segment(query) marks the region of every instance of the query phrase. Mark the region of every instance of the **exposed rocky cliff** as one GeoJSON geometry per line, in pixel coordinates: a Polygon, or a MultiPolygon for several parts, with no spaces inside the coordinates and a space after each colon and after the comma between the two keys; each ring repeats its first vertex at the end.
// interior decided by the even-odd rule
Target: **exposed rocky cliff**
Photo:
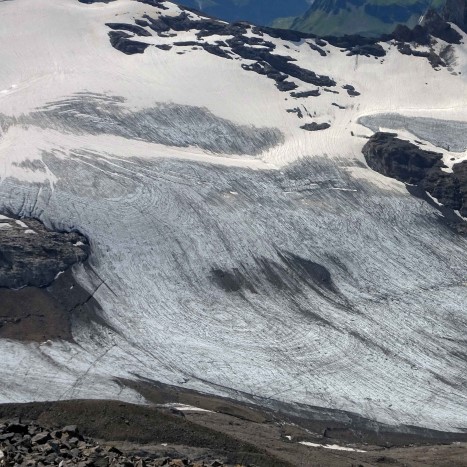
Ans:
{"type": "Polygon", "coordinates": [[[18,289],[26,286],[41,287],[49,285],[59,273],[63,272],[75,263],[84,261],[90,252],[87,239],[76,232],[64,233],[59,233],[47,230],[39,221],[32,219],[19,220],[1,216],[0,221],[0,287],[18,289]]]}
{"type": "Polygon", "coordinates": [[[378,132],[371,137],[363,149],[367,163],[373,170],[406,183],[419,186],[444,206],[460,213],[463,217],[467,217],[467,162],[461,162],[453,165],[452,171],[445,171],[446,168],[442,161],[442,154],[421,149],[416,145],[398,138],[396,134],[378,132]]]}
{"type": "Polygon", "coordinates": [[[97,304],[92,295],[77,284],[70,269],[72,265],[86,260],[90,250],[87,238],[76,232],[56,232],[46,229],[42,223],[34,219],[18,219],[0,215],[0,338],[4,338],[30,342],[45,342],[51,339],[73,341],[71,330],[73,320],[84,318],[87,321],[96,319],[97,304]]]}

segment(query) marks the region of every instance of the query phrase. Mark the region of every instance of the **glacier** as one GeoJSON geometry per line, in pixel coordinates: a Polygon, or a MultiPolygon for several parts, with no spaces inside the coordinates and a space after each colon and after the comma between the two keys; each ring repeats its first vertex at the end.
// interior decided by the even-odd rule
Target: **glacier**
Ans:
{"type": "MultiPolygon", "coordinates": [[[[41,220],[46,226],[60,230],[77,229],[91,241],[90,261],[73,269],[76,280],[99,302],[102,322],[74,319],[73,342],[55,341],[44,345],[1,339],[2,371],[0,402],[13,402],[106,397],[144,404],[144,397],[120,383],[123,379],[152,380],[259,404],[283,403],[348,411],[391,425],[409,425],[448,431],[464,431],[467,418],[467,311],[467,240],[447,226],[437,208],[411,195],[403,184],[369,170],[360,151],[373,130],[398,124],[377,115],[400,114],[416,126],[404,125],[402,136],[440,151],[446,160],[463,161],[466,148],[448,148],[435,135],[417,132],[421,118],[467,123],[466,45],[455,46],[457,72],[434,68],[425,58],[401,55],[391,43],[382,43],[386,57],[350,56],[328,43],[324,57],[306,43],[268,37],[277,54],[292,55],[297,65],[333,79],[337,89],[301,100],[279,90],[272,80],[239,66],[253,64],[243,57],[227,60],[189,45],[166,51],[153,46],[174,42],[174,37],[134,36],[133,40],[150,44],[143,54],[127,55],[112,47],[105,23],[115,21],[132,23],[145,15],[178,15],[179,7],[163,1],[162,8],[128,0],[88,5],[62,0],[16,0],[0,3],[0,177],[0,210],[41,220]],[[329,123],[328,130],[305,132],[299,127],[314,120],[329,123]],[[361,94],[355,97],[342,88],[350,83],[361,94]],[[287,111],[298,106],[304,118],[287,111]]],[[[177,40],[193,41],[194,31],[178,31],[177,40]]],[[[296,81],[300,91],[310,90],[310,83],[296,81]]]]}

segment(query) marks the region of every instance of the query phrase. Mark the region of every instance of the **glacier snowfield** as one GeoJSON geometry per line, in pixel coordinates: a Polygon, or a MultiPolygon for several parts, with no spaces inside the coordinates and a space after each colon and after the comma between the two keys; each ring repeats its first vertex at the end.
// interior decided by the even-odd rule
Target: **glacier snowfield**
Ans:
{"type": "Polygon", "coordinates": [[[376,132],[381,128],[385,128],[393,131],[404,130],[421,139],[430,142],[435,146],[453,152],[464,154],[467,150],[467,122],[463,121],[448,120],[420,117],[409,117],[397,114],[377,114],[375,115],[365,116],[360,119],[361,123],[376,132]]]}
{"type": "MultiPolygon", "coordinates": [[[[17,0],[0,2],[0,210],[40,219],[48,228],[77,229],[88,237],[92,248],[89,264],[73,267],[75,278],[98,302],[106,325],[76,319],[73,328],[74,343],[58,341],[44,345],[1,339],[2,370],[0,403],[78,398],[111,398],[144,403],[143,397],[119,383],[123,379],[156,381],[266,405],[277,403],[345,410],[391,425],[410,425],[457,432],[467,428],[467,240],[447,227],[436,207],[410,195],[403,184],[369,170],[360,151],[373,131],[387,128],[440,153],[452,163],[466,158],[467,92],[466,44],[454,45],[456,73],[443,68],[437,71],[423,58],[403,55],[385,43],[386,57],[349,56],[328,43],[324,57],[305,43],[266,38],[276,45],[275,54],[291,55],[299,66],[336,80],[335,90],[301,100],[279,90],[271,79],[240,67],[251,62],[242,58],[229,60],[189,46],[165,51],[154,47],[176,39],[154,35],[133,39],[150,44],[143,54],[125,55],[111,46],[105,22],[132,23],[145,15],[178,15],[179,7],[164,1],[164,9],[128,0],[89,5],[63,0],[17,0]],[[312,121],[331,124],[328,130],[308,132],[299,127],[312,121]],[[361,94],[355,97],[344,91],[344,85],[352,85],[361,94]],[[298,107],[304,118],[288,110],[298,107]]],[[[192,40],[193,31],[180,31],[176,40],[192,40]]],[[[301,92],[315,88],[295,80],[301,92]]]]}

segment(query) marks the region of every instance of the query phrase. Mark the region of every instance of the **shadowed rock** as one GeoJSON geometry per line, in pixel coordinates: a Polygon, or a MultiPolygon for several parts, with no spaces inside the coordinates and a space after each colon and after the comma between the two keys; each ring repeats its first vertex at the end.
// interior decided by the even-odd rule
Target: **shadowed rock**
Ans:
{"type": "Polygon", "coordinates": [[[460,212],[462,216],[467,217],[467,165],[466,161],[453,165],[453,173],[443,172],[444,165],[442,161],[442,154],[430,151],[423,150],[410,142],[398,139],[396,134],[390,133],[375,133],[362,149],[369,166],[374,170],[385,175],[407,183],[418,185],[448,208],[460,212]]]}
{"type": "Polygon", "coordinates": [[[321,123],[311,122],[313,123],[308,123],[300,127],[302,129],[303,129],[307,131],[317,131],[324,130],[330,128],[331,125],[329,123],[323,122],[325,123],[321,123]]]}
{"type": "Polygon", "coordinates": [[[70,266],[87,258],[89,251],[87,239],[83,236],[75,232],[65,233],[60,233],[49,231],[38,221],[31,219],[27,219],[24,224],[28,227],[22,227],[14,220],[10,222],[0,221],[0,287],[19,289],[26,286],[43,287],[52,283],[57,274],[67,270],[70,266]]]}
{"type": "Polygon", "coordinates": [[[132,36],[124,32],[120,31],[110,31],[109,36],[111,45],[118,50],[128,55],[143,53],[149,45],[139,42],[129,40],[132,36]]]}

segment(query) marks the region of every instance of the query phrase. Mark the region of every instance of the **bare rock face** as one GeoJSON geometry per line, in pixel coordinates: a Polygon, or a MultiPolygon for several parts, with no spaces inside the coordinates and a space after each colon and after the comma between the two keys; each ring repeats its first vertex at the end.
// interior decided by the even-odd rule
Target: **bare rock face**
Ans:
{"type": "Polygon", "coordinates": [[[429,172],[435,167],[442,167],[442,154],[429,151],[424,151],[407,141],[398,139],[394,133],[380,133],[378,132],[370,138],[363,149],[363,153],[369,166],[374,170],[385,175],[407,183],[418,184],[427,177],[429,172]]]}
{"type": "MultiPolygon", "coordinates": [[[[459,44],[462,38],[460,34],[452,28],[448,22],[457,22],[447,18],[452,16],[449,9],[445,10],[446,14],[441,13],[441,15],[431,9],[426,14],[423,21],[423,24],[428,32],[433,36],[452,44],[456,43],[459,44]]],[[[461,24],[463,21],[457,21],[461,24]]],[[[465,0],[461,0],[465,3],[465,0]]]]}
{"type": "Polygon", "coordinates": [[[454,177],[458,182],[459,195],[462,199],[462,204],[459,208],[459,212],[463,217],[467,217],[467,162],[464,162],[454,165],[453,170],[454,177]]]}
{"type": "Polygon", "coordinates": [[[128,55],[143,53],[148,46],[149,45],[138,42],[130,40],[131,35],[127,34],[126,32],[120,31],[110,31],[109,34],[110,41],[113,47],[128,55]]]}
{"type": "Polygon", "coordinates": [[[39,287],[44,287],[52,283],[57,275],[66,270],[72,265],[87,259],[89,252],[88,240],[83,236],[75,232],[61,233],[49,231],[38,221],[33,219],[19,220],[1,216],[0,221],[0,287],[4,288],[17,289],[28,286],[39,287]]]}
{"type": "Polygon", "coordinates": [[[330,128],[330,124],[325,122],[324,123],[320,123],[312,122],[313,123],[308,123],[300,127],[303,129],[307,131],[317,131],[324,130],[330,128]]]}
{"type": "Polygon", "coordinates": [[[419,186],[446,207],[455,211],[459,211],[463,217],[467,217],[467,162],[462,162],[454,165],[452,173],[443,171],[442,154],[430,151],[423,150],[410,142],[398,139],[396,134],[390,133],[377,133],[369,139],[363,149],[363,153],[369,166],[374,170],[384,175],[410,184],[419,186]]]}

